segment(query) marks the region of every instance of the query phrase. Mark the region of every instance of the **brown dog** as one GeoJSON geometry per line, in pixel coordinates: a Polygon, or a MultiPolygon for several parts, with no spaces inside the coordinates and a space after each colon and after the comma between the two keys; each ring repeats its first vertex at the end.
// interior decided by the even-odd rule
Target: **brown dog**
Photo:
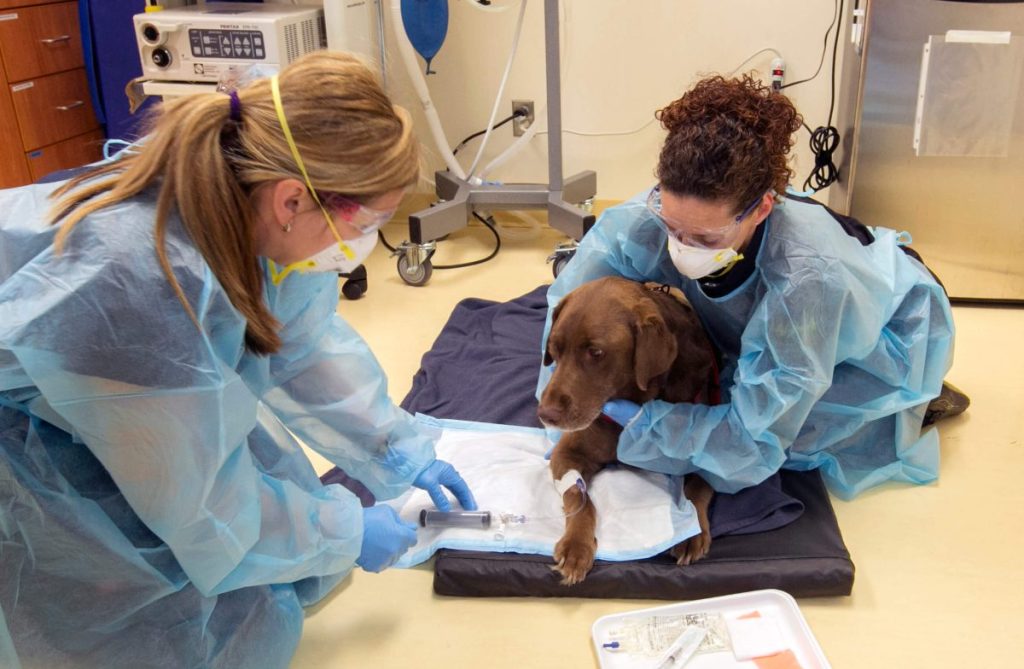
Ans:
{"type": "MultiPolygon", "coordinates": [[[[606,465],[617,461],[617,442],[622,428],[600,415],[605,401],[622,398],[639,404],[655,398],[671,402],[708,402],[713,390],[714,351],[689,303],[650,284],[646,285],[616,277],[607,277],[584,284],[565,296],[555,308],[543,363],[557,365],[541,399],[537,413],[544,424],[564,431],[553,451],[549,465],[556,482],[571,470],[578,470],[588,487],[594,475],[606,465]]],[[[565,531],[555,550],[556,569],[566,586],[581,582],[594,564],[596,512],[592,502],[575,485],[563,493],[563,509],[567,515],[565,531]]],[[[707,511],[714,492],[702,478],[692,473],[685,478],[684,493],[697,510],[701,533],[674,547],[672,554],[682,566],[704,557],[711,544],[707,511]]]]}

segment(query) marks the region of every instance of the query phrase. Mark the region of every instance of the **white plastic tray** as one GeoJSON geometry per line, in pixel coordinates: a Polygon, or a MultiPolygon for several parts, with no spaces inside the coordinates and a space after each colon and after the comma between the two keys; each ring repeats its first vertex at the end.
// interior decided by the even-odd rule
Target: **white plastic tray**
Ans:
{"type": "MultiPolygon", "coordinates": [[[[640,656],[632,656],[622,652],[610,652],[601,646],[608,638],[608,632],[630,618],[687,614],[702,612],[720,613],[727,619],[734,619],[757,610],[764,617],[773,618],[803,669],[830,669],[830,665],[792,596],[779,590],[766,589],[651,608],[603,616],[592,625],[592,638],[601,669],[645,669],[654,663],[654,659],[640,656]]],[[[686,669],[714,669],[757,668],[754,661],[736,661],[731,651],[697,654],[686,665],[686,669]]]]}

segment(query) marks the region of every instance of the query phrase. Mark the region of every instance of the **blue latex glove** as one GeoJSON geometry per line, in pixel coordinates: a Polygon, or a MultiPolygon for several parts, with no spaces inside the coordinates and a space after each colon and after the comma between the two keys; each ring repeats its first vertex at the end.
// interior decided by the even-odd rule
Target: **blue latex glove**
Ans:
{"type": "Polygon", "coordinates": [[[427,491],[438,510],[446,512],[451,510],[451,505],[444,492],[443,488],[448,488],[456,497],[463,509],[472,511],[478,509],[475,500],[467,484],[450,463],[440,460],[433,460],[416,478],[413,482],[413,486],[427,491]]]}
{"type": "Polygon", "coordinates": [[[378,505],[363,509],[363,520],[364,524],[361,551],[355,563],[367,572],[380,572],[394,564],[417,540],[416,525],[402,521],[398,515],[390,506],[378,505]]]}
{"type": "Polygon", "coordinates": [[[605,403],[602,410],[604,414],[623,427],[627,427],[632,420],[638,415],[641,409],[640,405],[628,400],[620,399],[614,399],[605,403]]]}

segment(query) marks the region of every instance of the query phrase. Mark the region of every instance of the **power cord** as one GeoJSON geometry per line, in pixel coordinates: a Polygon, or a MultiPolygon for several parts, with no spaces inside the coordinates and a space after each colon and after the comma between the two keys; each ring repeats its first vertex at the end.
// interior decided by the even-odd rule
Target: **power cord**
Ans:
{"type": "MultiPolygon", "coordinates": [[[[479,215],[476,211],[471,211],[472,215],[491,231],[495,238],[495,246],[492,252],[484,258],[464,263],[445,265],[433,265],[434,269],[440,270],[462,268],[481,264],[494,258],[500,250],[501,246],[500,236],[495,226],[487,219],[479,215]]],[[[516,109],[514,113],[492,126],[491,130],[499,128],[516,118],[527,116],[528,112],[525,108],[516,109]]],[[[486,129],[471,134],[462,140],[452,151],[453,155],[457,154],[460,149],[464,148],[466,144],[474,139],[487,133],[486,129]]],[[[381,242],[390,252],[395,253],[397,248],[389,243],[382,230],[378,230],[378,235],[381,242]]]]}
{"type": "MultiPolygon", "coordinates": [[[[495,246],[492,252],[485,257],[480,259],[463,263],[444,265],[433,265],[433,268],[439,270],[463,268],[481,264],[493,259],[498,253],[501,247],[501,241],[500,236],[495,226],[487,219],[479,215],[476,211],[472,211],[472,215],[491,231],[495,238],[495,246]]],[[[382,230],[378,230],[378,234],[382,243],[390,252],[395,253],[397,249],[389,243],[382,230]]]]}
{"type": "Polygon", "coordinates": [[[828,38],[834,26],[836,31],[834,36],[831,72],[830,106],[826,126],[820,126],[813,130],[804,122],[803,126],[810,134],[809,145],[815,159],[815,165],[802,186],[806,190],[820,191],[836,182],[840,176],[839,170],[833,160],[834,153],[839,147],[840,135],[837,129],[831,125],[835,106],[835,85],[837,54],[840,37],[844,0],[837,0],[833,20],[825,34],[822,55],[818,68],[811,77],[784,85],[783,89],[813,80],[820,72],[827,49],[828,38]]]}
{"type": "MultiPolygon", "coordinates": [[[[814,74],[810,77],[783,85],[781,88],[784,89],[811,81],[817,77],[823,64],[825,55],[827,51],[827,42],[830,34],[833,28],[836,24],[837,18],[841,23],[841,4],[837,5],[834,4],[834,16],[825,34],[823,42],[823,49],[819,64],[814,74]]],[[[838,40],[838,27],[837,29],[837,42],[838,40]]]]}
{"type": "MultiPolygon", "coordinates": [[[[499,128],[516,118],[527,116],[529,112],[525,109],[517,109],[514,113],[494,125],[491,129],[494,130],[499,128]]],[[[457,154],[460,149],[464,148],[466,144],[474,139],[483,135],[488,131],[484,129],[468,136],[461,141],[452,151],[453,155],[457,154]]]]}

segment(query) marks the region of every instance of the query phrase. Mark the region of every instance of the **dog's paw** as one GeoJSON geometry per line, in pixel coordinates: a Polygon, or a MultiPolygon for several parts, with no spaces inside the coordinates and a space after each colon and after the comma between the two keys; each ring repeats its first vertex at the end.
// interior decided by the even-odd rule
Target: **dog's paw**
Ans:
{"type": "Polygon", "coordinates": [[[574,585],[583,581],[593,565],[597,542],[595,537],[589,541],[572,539],[564,536],[555,547],[554,556],[556,563],[550,568],[562,575],[561,584],[567,586],[574,585]]]}
{"type": "Polygon", "coordinates": [[[711,540],[710,534],[703,530],[702,532],[678,544],[671,549],[671,554],[676,560],[678,565],[683,566],[691,564],[701,559],[706,556],[710,548],[711,540]]]}

